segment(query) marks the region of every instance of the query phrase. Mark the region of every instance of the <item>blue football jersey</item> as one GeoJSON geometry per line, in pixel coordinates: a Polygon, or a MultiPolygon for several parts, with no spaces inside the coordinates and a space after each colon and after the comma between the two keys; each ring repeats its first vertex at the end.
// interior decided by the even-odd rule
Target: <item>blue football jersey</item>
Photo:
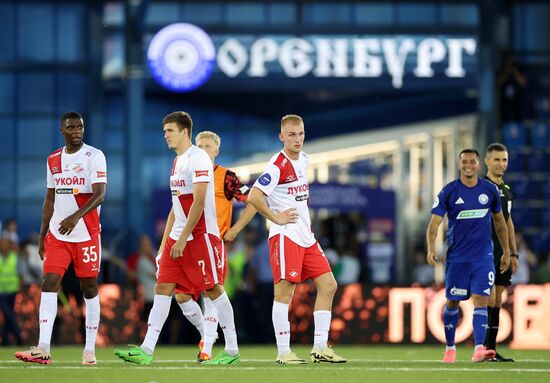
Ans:
{"type": "Polygon", "coordinates": [[[451,182],[442,189],[433,205],[431,212],[442,217],[447,213],[449,224],[447,239],[448,250],[447,255],[447,262],[452,263],[477,262],[487,259],[492,261],[493,257],[492,226],[492,213],[497,213],[501,211],[501,205],[500,194],[496,185],[486,180],[479,178],[477,184],[471,188],[465,185],[458,179],[451,182]]]}

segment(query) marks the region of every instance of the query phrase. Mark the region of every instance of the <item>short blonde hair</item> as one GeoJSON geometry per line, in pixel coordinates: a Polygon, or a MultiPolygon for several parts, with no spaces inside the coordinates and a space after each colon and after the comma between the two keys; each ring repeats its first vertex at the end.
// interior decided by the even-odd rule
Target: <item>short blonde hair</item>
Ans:
{"type": "Polygon", "coordinates": [[[218,148],[220,148],[221,143],[221,139],[218,134],[215,133],[211,131],[201,131],[195,138],[195,142],[196,144],[198,140],[203,139],[208,139],[212,140],[217,147],[218,148]]]}
{"type": "Polygon", "coordinates": [[[283,116],[281,120],[281,128],[288,123],[297,125],[298,124],[302,124],[303,126],[303,120],[299,115],[293,114],[290,114],[283,116]]]}

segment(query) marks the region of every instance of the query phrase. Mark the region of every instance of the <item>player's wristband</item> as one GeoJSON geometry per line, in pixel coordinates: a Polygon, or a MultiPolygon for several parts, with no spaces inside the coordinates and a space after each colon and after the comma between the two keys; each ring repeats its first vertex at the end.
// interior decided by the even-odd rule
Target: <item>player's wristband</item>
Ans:
{"type": "Polygon", "coordinates": [[[510,256],[512,257],[516,257],[514,258],[519,259],[519,255],[515,253],[511,253],[510,256]]]}

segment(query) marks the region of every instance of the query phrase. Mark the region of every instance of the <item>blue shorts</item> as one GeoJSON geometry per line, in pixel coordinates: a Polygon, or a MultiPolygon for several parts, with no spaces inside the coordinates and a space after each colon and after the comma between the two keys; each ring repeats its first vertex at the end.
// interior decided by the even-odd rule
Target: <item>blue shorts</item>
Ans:
{"type": "Polygon", "coordinates": [[[445,282],[447,299],[452,300],[467,300],[473,294],[484,296],[489,296],[492,287],[495,281],[495,268],[492,260],[487,261],[466,263],[448,263],[446,267],[446,278],[445,282]]]}

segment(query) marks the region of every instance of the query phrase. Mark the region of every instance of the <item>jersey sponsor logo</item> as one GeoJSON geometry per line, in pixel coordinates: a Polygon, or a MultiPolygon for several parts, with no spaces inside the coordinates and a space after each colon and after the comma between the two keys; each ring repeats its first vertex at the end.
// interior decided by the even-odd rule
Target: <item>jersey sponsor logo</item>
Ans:
{"type": "Polygon", "coordinates": [[[281,166],[284,167],[288,161],[285,157],[281,163],[281,166]]]}
{"type": "Polygon", "coordinates": [[[456,200],[455,205],[459,204],[463,204],[465,203],[461,197],[460,197],[456,200]]]}
{"type": "Polygon", "coordinates": [[[263,173],[258,179],[258,181],[261,185],[266,186],[270,184],[271,182],[271,176],[267,173],[263,173]]]}
{"type": "Polygon", "coordinates": [[[309,189],[309,185],[307,184],[303,184],[301,185],[290,187],[287,188],[287,194],[293,195],[296,194],[304,192],[307,192],[309,189]]]}
{"type": "Polygon", "coordinates": [[[54,190],[56,194],[75,194],[73,195],[79,194],[79,189],[77,188],[58,188],[54,190]]]}
{"type": "Polygon", "coordinates": [[[75,177],[56,178],[55,181],[56,186],[61,185],[61,186],[80,185],[85,185],[85,178],[81,177],[79,177],[73,176],[75,177]]]}
{"type": "Polygon", "coordinates": [[[456,219],[476,219],[485,217],[489,210],[490,209],[474,209],[472,210],[467,210],[461,211],[458,215],[456,219]]]}
{"type": "Polygon", "coordinates": [[[464,289],[458,288],[455,286],[453,286],[450,290],[450,294],[454,296],[467,296],[468,292],[467,289],[464,289]]]}
{"type": "Polygon", "coordinates": [[[181,179],[177,180],[171,180],[170,183],[171,187],[182,187],[186,186],[185,180],[181,179]]]}
{"type": "Polygon", "coordinates": [[[61,150],[58,151],[50,155],[49,158],[53,158],[57,156],[61,155],[61,150]]]}
{"type": "Polygon", "coordinates": [[[295,201],[300,202],[308,199],[308,195],[306,194],[304,195],[299,195],[295,197],[295,201]]]}
{"type": "Polygon", "coordinates": [[[96,175],[97,178],[105,178],[107,176],[107,172],[105,171],[96,171],[97,174],[96,175]]]}
{"type": "Polygon", "coordinates": [[[489,199],[487,195],[485,194],[481,194],[480,196],[479,194],[478,200],[480,203],[484,205],[488,203],[489,201],[489,199]]]}
{"type": "Polygon", "coordinates": [[[207,170],[195,170],[195,177],[208,177],[209,173],[209,171],[207,170]]]}

